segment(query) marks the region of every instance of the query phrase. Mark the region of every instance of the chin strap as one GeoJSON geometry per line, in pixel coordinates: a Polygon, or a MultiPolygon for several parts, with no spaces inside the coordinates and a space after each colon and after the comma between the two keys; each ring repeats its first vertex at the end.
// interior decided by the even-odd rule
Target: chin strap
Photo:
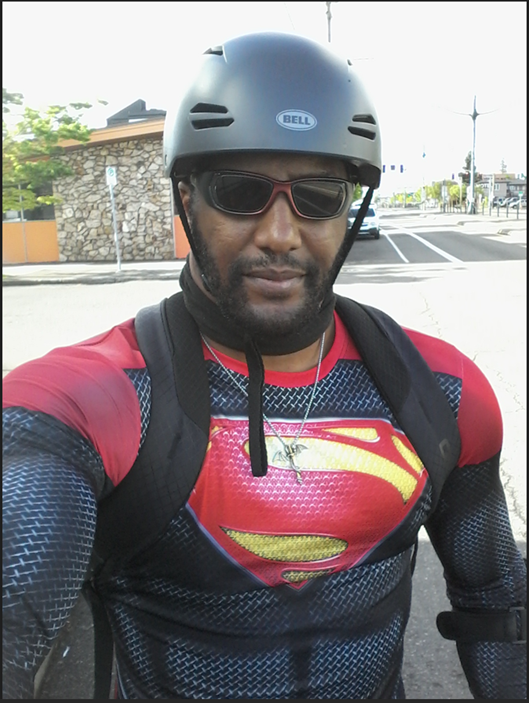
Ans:
{"type": "MultiPolygon", "coordinates": [[[[183,204],[176,179],[172,179],[173,194],[176,207],[192,252],[201,270],[200,261],[200,256],[199,256],[196,248],[187,216],[183,204]]],[[[203,280],[207,290],[209,291],[209,286],[207,285],[207,281],[203,275],[203,280]]]]}
{"type": "Polygon", "coordinates": [[[261,355],[255,343],[250,337],[246,335],[244,347],[249,374],[248,391],[249,448],[252,474],[257,477],[266,476],[268,465],[264,429],[263,406],[262,395],[264,384],[264,367],[261,355]]]}
{"type": "Polygon", "coordinates": [[[347,231],[339,251],[336,257],[330,277],[329,290],[334,283],[356,239],[362,223],[372,199],[374,188],[370,187],[367,192],[357,214],[356,218],[351,226],[347,231]]]}

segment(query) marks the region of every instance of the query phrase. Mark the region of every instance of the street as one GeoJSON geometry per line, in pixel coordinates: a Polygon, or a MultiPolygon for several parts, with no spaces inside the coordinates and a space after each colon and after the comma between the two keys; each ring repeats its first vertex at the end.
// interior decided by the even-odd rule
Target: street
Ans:
{"type": "MultiPolygon", "coordinates": [[[[504,446],[501,470],[515,536],[522,552],[526,554],[526,231],[524,227],[503,236],[477,220],[473,226],[462,228],[431,216],[383,217],[380,239],[357,241],[335,286],[335,291],[382,309],[406,326],[449,341],[475,361],[487,377],[498,397],[504,420],[504,446]]],[[[70,344],[90,337],[123,320],[134,316],[138,309],[170,295],[179,288],[177,280],[139,280],[120,283],[17,285],[3,287],[3,373],[58,346],[70,344]]],[[[436,613],[448,607],[441,567],[425,534],[422,534],[414,583],[414,599],[406,640],[404,676],[408,699],[472,699],[453,643],[442,639],[435,628],[436,613]]],[[[44,699],[91,698],[91,647],[90,622],[84,603],[79,603],[40,683],[37,696],[44,699]]]]}

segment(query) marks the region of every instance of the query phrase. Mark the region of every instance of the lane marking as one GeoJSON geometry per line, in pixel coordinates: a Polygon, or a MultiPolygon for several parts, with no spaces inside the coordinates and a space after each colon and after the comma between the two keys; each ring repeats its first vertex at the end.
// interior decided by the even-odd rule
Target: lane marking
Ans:
{"type": "Polygon", "coordinates": [[[385,236],[388,241],[393,247],[397,253],[404,262],[405,263],[410,263],[409,261],[400,250],[394,242],[393,242],[388,233],[381,231],[381,233],[385,236]]]}
{"type": "Polygon", "coordinates": [[[420,242],[425,246],[429,248],[444,258],[454,263],[464,263],[463,261],[434,245],[429,242],[413,232],[402,228],[396,228],[394,234],[401,233],[408,235],[416,239],[420,242]]]}

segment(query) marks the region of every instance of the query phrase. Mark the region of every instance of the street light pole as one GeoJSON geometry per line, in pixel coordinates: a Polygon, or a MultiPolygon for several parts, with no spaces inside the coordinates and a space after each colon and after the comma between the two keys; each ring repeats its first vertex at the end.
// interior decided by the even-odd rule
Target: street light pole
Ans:
{"type": "Polygon", "coordinates": [[[490,112],[495,112],[496,110],[483,113],[478,113],[476,109],[476,96],[474,96],[473,113],[462,113],[449,110],[454,113],[453,114],[468,115],[473,119],[473,138],[472,145],[469,189],[467,189],[467,197],[470,201],[470,213],[475,213],[474,193],[475,185],[474,170],[475,172],[475,148],[476,126],[476,120],[479,115],[490,114],[490,112]]]}
{"type": "Polygon", "coordinates": [[[424,164],[424,160],[426,155],[424,146],[423,144],[422,163],[422,177],[421,200],[421,210],[425,210],[426,206],[425,199],[425,183],[424,164]]]}
{"type": "Polygon", "coordinates": [[[331,2],[326,2],[327,9],[326,12],[328,27],[328,42],[331,43],[331,22],[332,16],[330,6],[331,6],[331,2]]]}
{"type": "Polygon", "coordinates": [[[475,214],[474,184],[475,160],[475,146],[476,124],[476,120],[479,113],[477,112],[476,107],[476,95],[474,97],[473,113],[470,115],[473,121],[473,136],[471,158],[470,187],[470,214],[475,214]]]}

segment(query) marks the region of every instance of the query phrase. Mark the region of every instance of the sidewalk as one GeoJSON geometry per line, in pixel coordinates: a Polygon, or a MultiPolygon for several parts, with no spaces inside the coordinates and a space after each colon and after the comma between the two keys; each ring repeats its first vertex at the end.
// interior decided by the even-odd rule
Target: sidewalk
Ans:
{"type": "Polygon", "coordinates": [[[173,261],[162,261],[122,262],[119,271],[116,263],[105,262],[89,263],[49,263],[10,265],[3,265],[3,285],[33,285],[66,283],[73,284],[100,284],[125,282],[137,280],[177,280],[186,260],[175,260],[173,261]]]}
{"type": "MultiPolygon", "coordinates": [[[[167,261],[122,262],[120,272],[116,262],[49,263],[10,265],[3,264],[3,285],[33,285],[66,283],[73,284],[101,284],[145,280],[177,280],[185,263],[184,259],[167,261]]],[[[383,227],[385,220],[413,217],[414,221],[424,220],[425,225],[452,228],[468,234],[474,233],[496,235],[504,235],[515,241],[526,241],[527,219],[526,211],[520,212],[518,219],[515,212],[511,212],[507,218],[505,211],[499,215],[469,215],[458,213],[442,213],[412,209],[382,209],[380,213],[383,227]]]]}

